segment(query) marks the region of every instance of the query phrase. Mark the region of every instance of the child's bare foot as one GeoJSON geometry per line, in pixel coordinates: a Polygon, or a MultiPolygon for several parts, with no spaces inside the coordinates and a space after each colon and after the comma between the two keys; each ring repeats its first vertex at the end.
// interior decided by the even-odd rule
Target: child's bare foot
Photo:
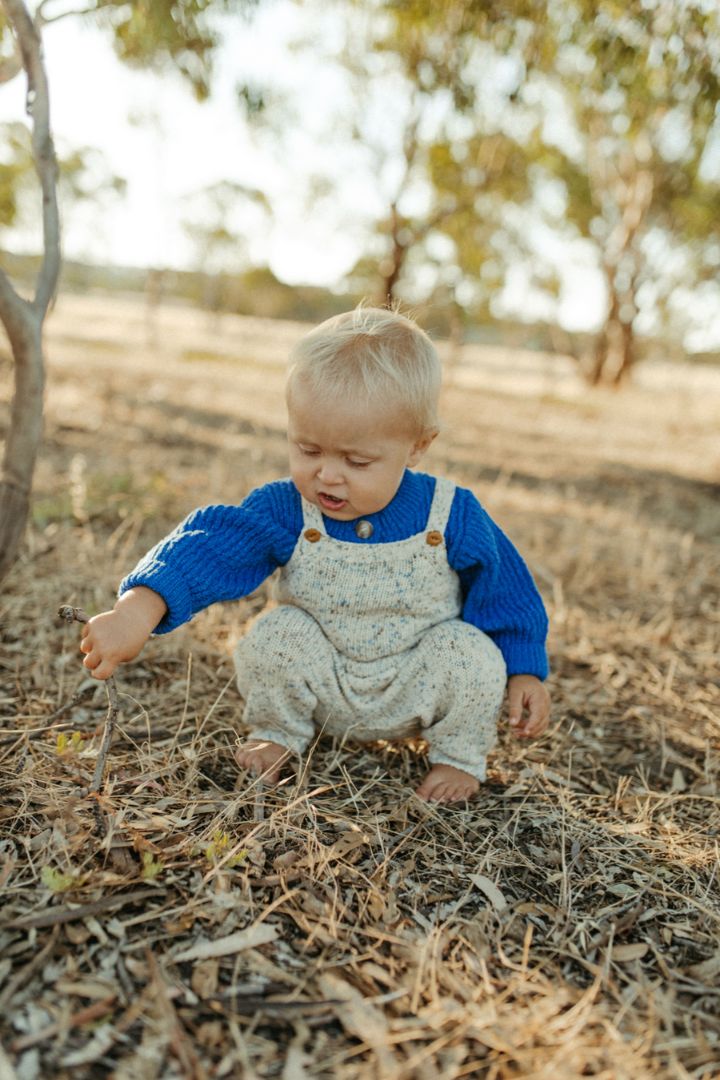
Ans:
{"type": "Polygon", "coordinates": [[[469,799],[478,792],[480,785],[478,780],[467,772],[446,764],[438,764],[433,766],[421,785],[417,788],[415,793],[423,800],[432,802],[447,803],[462,801],[469,799]]]}
{"type": "Polygon", "coordinates": [[[236,760],[240,767],[250,770],[255,775],[262,778],[264,782],[271,784],[277,783],[280,777],[281,767],[290,756],[290,751],[285,747],[270,741],[262,740],[248,740],[236,751],[236,760]]]}

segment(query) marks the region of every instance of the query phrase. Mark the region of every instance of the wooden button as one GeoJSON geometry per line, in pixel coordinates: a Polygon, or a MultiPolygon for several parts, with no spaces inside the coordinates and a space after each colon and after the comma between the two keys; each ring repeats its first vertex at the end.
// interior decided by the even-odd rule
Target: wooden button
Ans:
{"type": "Polygon", "coordinates": [[[426,541],[429,545],[433,546],[437,546],[443,543],[443,535],[438,531],[429,531],[426,537],[426,541]]]}
{"type": "Polygon", "coordinates": [[[312,543],[314,543],[320,540],[322,535],[320,531],[313,528],[305,530],[304,535],[305,539],[312,543]]]}
{"type": "Polygon", "coordinates": [[[359,539],[367,539],[372,536],[374,531],[372,523],[366,520],[362,519],[355,524],[355,532],[359,539]]]}

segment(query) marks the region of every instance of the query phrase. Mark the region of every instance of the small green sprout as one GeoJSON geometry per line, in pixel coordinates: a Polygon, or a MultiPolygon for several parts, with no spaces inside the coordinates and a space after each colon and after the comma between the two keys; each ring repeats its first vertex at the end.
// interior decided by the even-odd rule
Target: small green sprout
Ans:
{"type": "Polygon", "coordinates": [[[145,850],[142,853],[142,864],[141,875],[144,880],[152,881],[157,878],[164,868],[164,862],[154,859],[152,852],[145,850]]]}
{"type": "Polygon", "coordinates": [[[49,866],[43,866],[41,872],[41,878],[42,882],[48,889],[54,893],[64,893],[81,884],[83,879],[79,875],[72,873],[65,873],[49,866]]]}
{"type": "MultiPolygon", "coordinates": [[[[231,843],[231,839],[228,833],[222,830],[216,830],[211,841],[205,849],[204,854],[208,862],[215,864],[223,860],[225,854],[231,843]]],[[[244,861],[248,854],[247,850],[243,849],[225,861],[223,865],[226,867],[231,868],[238,865],[244,861]]]]}
{"type": "Polygon", "coordinates": [[[57,736],[56,745],[56,751],[59,756],[69,752],[76,752],[82,749],[84,737],[82,732],[76,731],[69,736],[66,732],[59,732],[57,736]]]}

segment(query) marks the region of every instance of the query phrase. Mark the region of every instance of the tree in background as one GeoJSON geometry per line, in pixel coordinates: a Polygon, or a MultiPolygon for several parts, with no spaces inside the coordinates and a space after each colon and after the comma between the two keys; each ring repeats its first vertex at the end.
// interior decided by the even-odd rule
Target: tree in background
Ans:
{"type": "MultiPolygon", "coordinates": [[[[32,481],[42,430],[44,372],[43,323],[56,289],[60,268],[60,226],[57,195],[58,168],[50,124],[49,93],[41,46],[41,28],[63,17],[79,14],[51,0],[43,0],[32,17],[23,0],[0,0],[0,80],[8,81],[24,70],[27,80],[27,106],[32,128],[32,158],[42,190],[43,255],[32,299],[27,301],[13,286],[7,274],[0,270],[0,317],[8,337],[14,360],[15,387],[0,476],[0,580],[4,577],[16,557],[27,519],[32,481]]],[[[250,13],[258,0],[158,0],[152,3],[141,0],[97,0],[83,9],[83,16],[95,18],[110,32],[119,57],[130,64],[159,69],[171,66],[190,82],[198,99],[208,97],[213,57],[220,36],[212,17],[225,12],[250,13]]],[[[12,204],[3,203],[0,210],[5,215],[14,213],[12,204]]]]}
{"type": "MultiPolygon", "coordinates": [[[[687,287],[718,269],[718,180],[703,172],[711,142],[718,139],[716,107],[720,92],[720,18],[716,7],[701,0],[632,0],[621,6],[613,0],[550,0],[541,7],[527,0],[483,4],[462,0],[436,5],[429,0],[380,0],[378,5],[392,26],[383,44],[401,59],[408,77],[451,96],[459,130],[469,132],[455,144],[437,148],[429,176],[438,194],[463,189],[465,175],[483,171],[482,160],[489,152],[486,112],[501,57],[510,83],[514,72],[516,83],[495,113],[499,131],[513,132],[526,157],[504,162],[499,174],[501,198],[505,191],[508,225],[522,195],[517,179],[521,170],[531,179],[535,192],[552,177],[561,180],[566,219],[593,250],[606,287],[606,310],[593,357],[585,372],[591,382],[620,383],[633,366],[639,313],[661,312],[681,278],[687,287]]],[[[492,254],[478,229],[488,218],[482,199],[464,216],[447,218],[446,229],[455,242],[457,266],[471,279],[482,280],[483,267],[503,261],[502,245],[492,254]]],[[[514,259],[523,251],[511,226],[505,235],[514,259]]],[[[558,282],[545,266],[538,273],[558,282]]],[[[530,211],[542,215],[536,201],[530,211]]]]}
{"type": "MultiPolygon", "coordinates": [[[[37,179],[30,133],[26,126],[20,122],[0,123],[0,142],[4,148],[5,159],[0,164],[0,225],[6,228],[36,226],[37,179]]],[[[56,149],[58,168],[58,197],[64,220],[75,211],[85,207],[104,208],[109,200],[120,197],[125,193],[126,183],[124,179],[111,172],[101,151],[89,146],[56,149]]]]}
{"type": "Polygon", "coordinates": [[[110,35],[116,53],[123,62],[141,69],[159,72],[169,70],[178,71],[191,86],[198,100],[204,100],[209,96],[212,79],[214,56],[221,39],[217,16],[227,13],[250,16],[260,0],[140,0],[91,0],[79,8],[67,5],[61,0],[42,0],[36,7],[34,22],[39,29],[65,18],[81,16],[92,20],[110,35]]]}
{"type": "Polygon", "coordinates": [[[591,382],[619,383],[627,377],[637,356],[635,345],[639,315],[661,327],[660,317],[676,289],[690,290],[703,273],[720,266],[717,249],[720,190],[717,171],[711,180],[708,150],[712,140],[718,141],[717,104],[720,99],[720,17],[716,6],[694,0],[683,3],[633,0],[619,9],[614,2],[554,1],[547,5],[547,17],[540,29],[536,77],[527,79],[521,94],[542,110],[551,86],[560,92],[572,122],[572,143],[551,146],[540,156],[540,164],[562,181],[566,195],[566,216],[583,239],[593,245],[606,287],[606,314],[588,373],[591,382]]]}
{"type": "Polygon", "coordinates": [[[496,44],[495,38],[507,27],[507,5],[489,2],[481,5],[453,0],[439,7],[423,2],[381,3],[390,20],[380,23],[383,29],[374,49],[400,60],[405,77],[424,103],[424,112],[435,118],[421,161],[429,194],[426,211],[417,228],[406,227],[408,245],[428,239],[423,255],[432,268],[432,297],[454,311],[471,310],[474,318],[486,316],[491,297],[502,287],[511,246],[511,226],[505,210],[509,204],[524,200],[529,195],[527,146],[507,122],[517,81],[516,65],[507,61],[505,43],[496,44]]]}
{"type": "Polygon", "coordinates": [[[231,282],[238,280],[229,276],[228,271],[238,271],[247,260],[246,246],[247,228],[242,229],[235,223],[249,210],[260,211],[263,216],[269,211],[268,199],[260,190],[232,181],[220,181],[188,196],[189,216],[185,223],[185,230],[192,242],[196,252],[198,270],[203,282],[203,307],[216,314],[223,309],[233,306],[233,298],[226,295],[231,282]]]}
{"type": "MultiPolygon", "coordinates": [[[[338,157],[348,161],[355,176],[363,174],[375,208],[362,210],[366,249],[344,281],[345,288],[383,304],[398,301],[432,307],[432,323],[460,339],[467,307],[476,314],[504,273],[496,248],[507,231],[504,210],[509,199],[525,198],[528,192],[525,147],[499,125],[488,109],[469,122],[448,86],[460,54],[457,14],[463,12],[462,4],[445,4],[426,19],[414,4],[356,3],[351,0],[333,9],[342,15],[341,34],[336,22],[304,43],[306,52],[343,71],[348,91],[338,96],[334,115],[328,121],[327,141],[338,147],[338,157]],[[445,80],[436,77],[435,66],[444,73],[445,80]],[[482,264],[482,277],[474,272],[482,264]]],[[[310,201],[315,212],[326,206],[337,214],[337,189],[329,176],[319,176],[311,186],[310,201]]],[[[342,228],[359,234],[359,213],[354,206],[342,228]]],[[[318,27],[329,16],[325,7],[318,14],[318,27]]],[[[467,38],[475,49],[479,43],[475,33],[467,38]]],[[[507,91],[499,95],[505,108],[507,91]]]]}

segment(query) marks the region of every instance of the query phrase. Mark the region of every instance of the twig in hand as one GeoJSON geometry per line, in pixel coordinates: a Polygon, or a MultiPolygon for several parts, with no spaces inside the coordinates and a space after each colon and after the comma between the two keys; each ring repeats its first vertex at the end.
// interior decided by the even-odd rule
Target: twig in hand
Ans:
{"type": "Polygon", "coordinates": [[[110,676],[106,682],[106,687],[108,698],[108,713],[106,718],[102,741],[92,782],[90,788],[90,793],[98,793],[101,788],[105,764],[108,755],[119,710],[118,697],[114,676],[110,676]]]}
{"type": "MultiPolygon", "coordinates": [[[[112,740],[115,725],[119,710],[117,690],[114,676],[110,676],[105,682],[108,701],[108,710],[100,749],[92,782],[89,789],[89,794],[97,795],[101,788],[106,761],[112,740]]],[[[87,623],[90,619],[83,610],[69,605],[62,605],[58,611],[58,615],[69,623],[76,621],[80,623],[87,623]]]]}

